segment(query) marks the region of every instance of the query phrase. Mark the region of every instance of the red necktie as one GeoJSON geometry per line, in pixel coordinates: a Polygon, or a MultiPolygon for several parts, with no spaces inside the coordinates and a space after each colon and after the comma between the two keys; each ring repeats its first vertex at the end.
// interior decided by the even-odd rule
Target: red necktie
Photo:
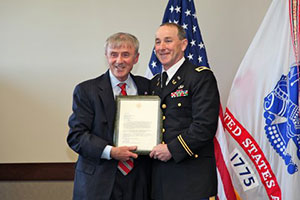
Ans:
{"type": "Polygon", "coordinates": [[[118,85],[121,89],[120,95],[123,96],[127,96],[126,87],[126,83],[119,83],[118,85]]]}
{"type": "MultiPolygon", "coordinates": [[[[122,172],[123,175],[127,175],[132,169],[134,165],[133,160],[131,157],[129,160],[125,161],[119,161],[118,165],[118,169],[122,172]]],[[[127,96],[126,87],[126,83],[119,83],[118,85],[121,89],[120,95],[125,96],[127,96]]]]}

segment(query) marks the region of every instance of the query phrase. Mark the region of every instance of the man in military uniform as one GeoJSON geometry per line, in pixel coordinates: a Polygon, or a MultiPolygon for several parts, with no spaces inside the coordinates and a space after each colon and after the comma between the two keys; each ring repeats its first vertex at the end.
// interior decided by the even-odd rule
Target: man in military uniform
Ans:
{"type": "Polygon", "coordinates": [[[156,33],[155,44],[155,48],[156,54],[163,66],[163,73],[155,76],[151,81],[151,90],[152,94],[160,96],[161,100],[161,108],[163,112],[163,130],[162,128],[163,139],[162,143],[154,147],[150,154],[150,158],[154,158],[153,162],[152,181],[152,198],[155,200],[187,200],[214,199],[217,193],[217,178],[213,139],[216,133],[220,100],[216,80],[211,70],[205,67],[198,67],[185,60],[184,56],[184,52],[188,43],[183,28],[173,23],[165,23],[160,26],[156,33]]]}

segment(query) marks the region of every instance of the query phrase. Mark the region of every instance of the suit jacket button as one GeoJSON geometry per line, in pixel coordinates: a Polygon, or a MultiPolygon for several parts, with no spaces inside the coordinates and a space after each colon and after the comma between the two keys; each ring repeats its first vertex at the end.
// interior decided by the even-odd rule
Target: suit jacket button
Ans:
{"type": "Polygon", "coordinates": [[[162,104],[162,108],[165,109],[166,109],[167,105],[166,107],[166,104],[162,104]]]}

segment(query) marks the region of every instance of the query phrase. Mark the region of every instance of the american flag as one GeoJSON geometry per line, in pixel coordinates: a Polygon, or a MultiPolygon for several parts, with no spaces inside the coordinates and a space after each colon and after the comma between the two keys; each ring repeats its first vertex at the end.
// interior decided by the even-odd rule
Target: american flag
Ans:
{"type": "MultiPolygon", "coordinates": [[[[162,23],[170,22],[171,23],[175,23],[180,25],[184,28],[186,32],[186,36],[188,40],[188,45],[185,51],[185,57],[191,62],[197,66],[204,66],[209,67],[204,43],[203,43],[200,30],[197,19],[196,14],[195,8],[193,0],[169,0],[168,4],[165,11],[162,23]]],[[[154,75],[162,71],[162,66],[160,62],[157,58],[155,54],[154,49],[149,63],[149,68],[153,76],[154,75]]]]}

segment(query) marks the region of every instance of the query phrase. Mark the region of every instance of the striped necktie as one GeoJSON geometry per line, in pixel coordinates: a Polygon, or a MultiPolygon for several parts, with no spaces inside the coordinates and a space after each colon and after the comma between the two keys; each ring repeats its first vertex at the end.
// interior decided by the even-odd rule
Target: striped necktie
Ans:
{"type": "MultiPolygon", "coordinates": [[[[122,172],[123,175],[127,175],[132,169],[134,165],[133,160],[131,157],[129,160],[125,161],[119,161],[118,165],[118,169],[122,172]]],[[[119,83],[118,85],[121,89],[120,95],[123,96],[127,96],[126,87],[126,83],[119,83]]]]}

